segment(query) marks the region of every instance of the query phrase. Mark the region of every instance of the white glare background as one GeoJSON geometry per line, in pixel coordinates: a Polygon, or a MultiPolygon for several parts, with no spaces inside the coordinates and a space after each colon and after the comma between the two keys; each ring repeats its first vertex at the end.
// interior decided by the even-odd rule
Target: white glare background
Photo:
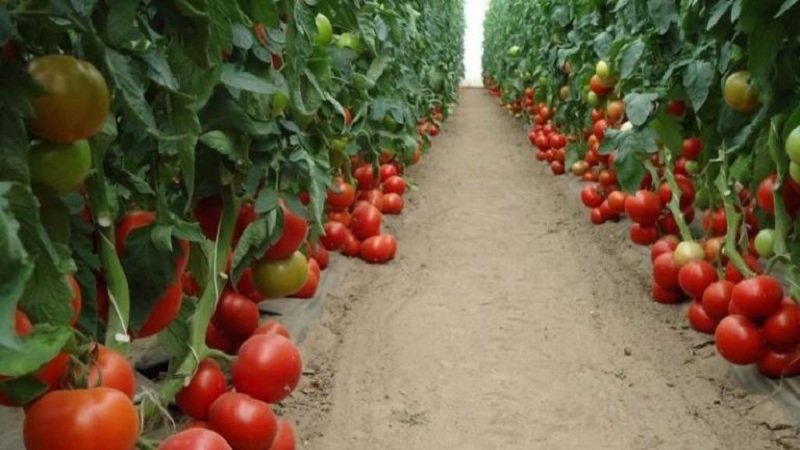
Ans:
{"type": "Polygon", "coordinates": [[[465,0],[466,27],[465,40],[465,62],[466,74],[462,84],[466,86],[482,86],[482,62],[483,22],[490,0],[465,0]]]}

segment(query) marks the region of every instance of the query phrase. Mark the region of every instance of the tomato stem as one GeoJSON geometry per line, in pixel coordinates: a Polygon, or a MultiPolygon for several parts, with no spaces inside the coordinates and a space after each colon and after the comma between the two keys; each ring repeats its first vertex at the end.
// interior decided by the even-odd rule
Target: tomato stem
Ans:
{"type": "Polygon", "coordinates": [[[788,169],[788,165],[786,162],[786,157],[779,147],[780,140],[778,130],[783,119],[781,116],[777,116],[771,120],[768,141],[768,149],[777,169],[777,181],[773,192],[775,219],[775,229],[773,246],[775,254],[783,256],[788,254],[785,237],[788,230],[790,221],[786,209],[782,190],[788,169]]]}
{"type": "MultiPolygon", "coordinates": [[[[188,352],[168,380],[161,388],[158,393],[158,403],[148,404],[142,413],[145,418],[149,417],[158,410],[158,404],[169,404],[185,384],[195,373],[200,361],[215,353],[205,345],[205,338],[209,324],[217,306],[217,302],[226,283],[227,275],[226,271],[227,257],[230,252],[239,209],[239,202],[235,196],[233,184],[228,183],[223,185],[222,196],[223,207],[217,234],[212,254],[208,262],[209,266],[208,275],[202,294],[190,322],[190,336],[188,344],[193,351],[188,352]]],[[[223,173],[223,184],[228,181],[223,173]]]]}
{"type": "Polygon", "coordinates": [[[106,336],[104,342],[107,347],[127,356],[131,341],[128,331],[130,308],[130,294],[127,278],[116,250],[115,233],[115,225],[112,216],[104,174],[103,159],[103,152],[92,151],[92,158],[93,173],[87,180],[86,184],[91,208],[94,212],[99,231],[98,251],[107,287],[109,302],[106,336]]]}
{"type": "MultiPolygon", "coordinates": [[[[672,192],[672,197],[667,206],[671,213],[678,227],[683,241],[693,241],[694,239],[691,230],[687,224],[680,206],[680,200],[682,193],[673,173],[671,167],[671,153],[660,150],[661,156],[665,160],[664,176],[672,192]]],[[[653,174],[654,185],[658,179],[658,174],[652,162],[648,159],[644,161],[646,166],[653,174]]]]}
{"type": "Polygon", "coordinates": [[[734,196],[731,192],[727,176],[728,164],[726,156],[726,148],[724,145],[720,146],[719,155],[719,159],[721,163],[720,172],[715,181],[715,185],[721,196],[725,208],[728,230],[725,239],[724,249],[725,253],[741,273],[747,278],[753,277],[754,273],[745,262],[737,247],[737,233],[741,218],[741,214],[737,210],[734,204],[734,196]]]}

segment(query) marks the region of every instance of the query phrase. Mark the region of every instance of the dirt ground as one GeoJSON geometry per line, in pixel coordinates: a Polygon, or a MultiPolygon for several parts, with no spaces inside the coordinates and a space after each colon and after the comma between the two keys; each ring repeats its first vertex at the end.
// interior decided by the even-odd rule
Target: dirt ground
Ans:
{"type": "Polygon", "coordinates": [[[591,226],[573,183],[551,176],[543,165],[535,162],[522,126],[509,118],[483,90],[464,90],[456,114],[435,143],[432,153],[408,174],[420,188],[407,195],[407,211],[386,227],[399,238],[399,258],[380,268],[342,259],[335,263],[349,265],[349,271],[327,297],[324,316],[305,341],[303,350],[307,373],[298,392],[280,411],[296,423],[300,448],[313,450],[474,449],[767,449],[800,448],[784,412],[766,396],[749,395],[730,380],[727,366],[716,356],[710,340],[686,328],[682,307],[657,306],[649,299],[647,254],[629,242],[624,225],[591,226]]]}

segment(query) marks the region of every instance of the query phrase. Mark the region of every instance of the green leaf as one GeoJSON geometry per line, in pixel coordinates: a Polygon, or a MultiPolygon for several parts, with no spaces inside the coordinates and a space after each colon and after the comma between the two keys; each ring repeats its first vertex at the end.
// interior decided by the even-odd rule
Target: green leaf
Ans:
{"type": "Polygon", "coordinates": [[[108,12],[106,18],[106,29],[109,41],[114,44],[118,45],[122,44],[124,40],[130,39],[135,30],[136,14],[140,1],[133,1],[111,2],[108,5],[108,12]]]}
{"type": "Polygon", "coordinates": [[[775,15],[774,18],[777,18],[781,16],[787,12],[795,5],[798,3],[798,0],[784,0],[784,1],[779,10],[775,15]]]}
{"type": "Polygon", "coordinates": [[[639,94],[633,93],[625,96],[624,100],[626,113],[630,121],[635,127],[639,127],[647,122],[651,115],[655,110],[655,102],[658,97],[656,94],[639,94]]]}
{"type": "Polygon", "coordinates": [[[748,56],[748,68],[755,87],[759,90],[762,95],[770,89],[770,75],[774,71],[776,59],[781,48],[781,42],[784,37],[784,31],[777,23],[765,22],[758,25],[753,33],[749,35],[748,56]]]}
{"type": "Polygon", "coordinates": [[[115,93],[127,117],[142,125],[148,132],[154,135],[158,134],[152,110],[145,98],[145,88],[141,82],[142,74],[132,63],[131,58],[112,49],[107,49],[107,59],[115,88],[115,93]]]}
{"type": "Polygon", "coordinates": [[[683,81],[683,85],[695,110],[700,110],[707,100],[710,90],[715,78],[714,67],[710,62],[704,61],[693,61],[688,64],[684,73],[683,81]]]}
{"type": "Polygon", "coordinates": [[[624,47],[621,53],[620,75],[624,78],[628,78],[637,67],[640,59],[645,49],[645,44],[641,39],[637,39],[624,47]]]}
{"type": "Polygon", "coordinates": [[[150,52],[141,55],[140,58],[145,64],[147,76],[150,80],[167,89],[173,92],[179,92],[179,84],[173,73],[168,61],[166,53],[156,52],[150,52]]]}
{"type": "Polygon", "coordinates": [[[621,188],[625,191],[632,194],[637,191],[645,175],[646,171],[645,165],[633,156],[633,152],[620,152],[615,161],[617,177],[621,188]]]}
{"type": "Polygon", "coordinates": [[[195,176],[195,148],[202,130],[198,116],[197,111],[192,107],[191,100],[181,96],[171,95],[169,112],[171,116],[173,128],[178,135],[182,136],[176,143],[180,164],[182,179],[188,195],[187,205],[191,205],[194,196],[195,176]]]}
{"type": "Polygon", "coordinates": [[[180,252],[177,245],[175,251],[171,253],[161,251],[156,247],[151,238],[154,226],[152,225],[133,230],[128,236],[125,242],[125,251],[120,259],[128,281],[131,302],[130,323],[131,329],[138,330],[143,325],[156,304],[166,292],[168,287],[175,283],[175,258],[180,252]]]}
{"type": "Polygon", "coordinates": [[[672,154],[676,156],[681,154],[683,141],[682,134],[682,128],[680,122],[674,117],[667,114],[660,114],[649,124],[656,132],[658,136],[665,144],[672,154]]]}
{"type": "Polygon", "coordinates": [[[394,60],[391,56],[385,55],[380,55],[374,59],[369,69],[366,74],[366,77],[369,81],[373,87],[386,69],[394,60]]]}
{"type": "Polygon", "coordinates": [[[17,349],[0,346],[0,361],[4,361],[0,368],[0,376],[19,377],[34,372],[42,367],[56,356],[66,344],[72,336],[72,330],[68,327],[37,326],[34,333],[22,338],[22,346],[17,349]]]}
{"type": "Polygon", "coordinates": [[[246,91],[263,94],[274,94],[277,90],[276,86],[269,82],[267,79],[261,78],[251,73],[239,70],[236,65],[230,64],[224,64],[221,76],[221,81],[228,86],[235,89],[240,89],[246,91]]]}
{"type": "Polygon", "coordinates": [[[250,10],[250,16],[258,23],[262,23],[270,28],[274,28],[278,27],[280,22],[279,19],[277,4],[276,2],[259,0],[249,0],[250,10]]]}
{"type": "Polygon", "coordinates": [[[0,346],[15,348],[18,344],[17,336],[14,326],[14,317],[17,303],[24,291],[26,283],[33,272],[34,267],[22,242],[19,237],[20,224],[14,216],[9,202],[5,197],[11,188],[11,184],[7,182],[0,182],[0,256],[0,309],[0,346]]]}
{"type": "Polygon", "coordinates": [[[665,34],[673,23],[678,23],[680,17],[675,0],[648,0],[648,10],[650,17],[655,25],[659,34],[665,34]]]}

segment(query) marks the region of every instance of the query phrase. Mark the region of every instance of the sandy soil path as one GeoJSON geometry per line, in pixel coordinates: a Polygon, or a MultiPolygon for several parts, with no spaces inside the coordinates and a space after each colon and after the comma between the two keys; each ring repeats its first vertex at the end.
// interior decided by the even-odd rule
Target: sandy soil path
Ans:
{"type": "Polygon", "coordinates": [[[301,448],[316,450],[471,449],[761,449],[794,448],[798,445],[785,424],[790,421],[767,397],[747,395],[729,380],[728,371],[705,338],[684,327],[683,309],[658,306],[649,299],[646,255],[627,240],[624,225],[589,226],[587,212],[578,202],[575,186],[546,172],[542,164],[535,163],[520,124],[510,119],[483,90],[464,90],[457,112],[427,159],[409,174],[420,188],[409,194],[407,212],[387,227],[399,238],[399,259],[384,267],[369,267],[358,261],[335,260],[349,267],[342,283],[330,293],[322,322],[312,330],[303,350],[309,372],[296,396],[281,411],[297,423],[301,448]]]}

